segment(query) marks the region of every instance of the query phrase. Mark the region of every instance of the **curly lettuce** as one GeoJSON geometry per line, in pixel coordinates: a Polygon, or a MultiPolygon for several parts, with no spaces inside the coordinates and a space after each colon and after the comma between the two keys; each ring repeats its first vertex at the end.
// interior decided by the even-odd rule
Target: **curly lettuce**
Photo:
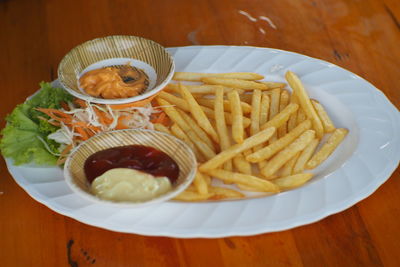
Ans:
{"type": "Polygon", "coordinates": [[[0,149],[3,156],[9,158],[13,159],[15,165],[27,164],[32,162],[38,165],[56,165],[57,157],[53,155],[59,153],[58,149],[60,145],[54,141],[47,138],[48,135],[58,130],[59,128],[50,124],[45,120],[41,120],[40,117],[49,118],[45,115],[35,109],[39,107],[44,108],[53,108],[57,109],[61,107],[62,102],[71,102],[73,97],[64,90],[60,88],[53,88],[51,84],[42,82],[40,85],[42,89],[30,99],[14,108],[11,114],[6,117],[7,125],[1,132],[2,138],[0,142],[0,149]]]}

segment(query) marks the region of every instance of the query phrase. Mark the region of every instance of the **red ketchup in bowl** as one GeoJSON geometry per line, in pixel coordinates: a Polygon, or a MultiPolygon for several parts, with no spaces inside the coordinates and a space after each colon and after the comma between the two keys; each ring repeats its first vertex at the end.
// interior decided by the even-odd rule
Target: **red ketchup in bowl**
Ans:
{"type": "Polygon", "coordinates": [[[128,146],[123,146],[111,148],[99,151],[93,154],[87,158],[84,164],[84,172],[89,182],[92,183],[94,179],[98,177],[107,171],[114,168],[129,168],[145,172],[157,177],[167,177],[173,185],[179,176],[179,167],[173,159],[165,153],[152,147],[140,145],[130,145],[128,146]]]}

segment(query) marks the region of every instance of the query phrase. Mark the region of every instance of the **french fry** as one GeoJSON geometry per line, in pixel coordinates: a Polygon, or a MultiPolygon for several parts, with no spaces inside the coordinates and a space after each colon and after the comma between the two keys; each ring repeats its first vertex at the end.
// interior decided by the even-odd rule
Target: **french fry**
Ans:
{"type": "Polygon", "coordinates": [[[212,183],[212,178],[208,175],[204,173],[202,173],[204,179],[207,185],[210,187],[212,183]]]}
{"type": "Polygon", "coordinates": [[[269,113],[270,99],[268,95],[264,93],[263,92],[261,100],[260,117],[260,126],[261,126],[267,122],[269,117],[269,113]]]}
{"type": "MultiPolygon", "coordinates": [[[[200,105],[211,108],[214,108],[214,99],[204,98],[201,98],[197,99],[197,101],[200,105]]],[[[243,113],[246,114],[251,112],[252,108],[248,103],[244,102],[240,102],[242,109],[243,113]]],[[[224,100],[223,103],[225,112],[226,111],[231,112],[231,108],[230,104],[228,100],[224,100]]]]}
{"type": "Polygon", "coordinates": [[[171,134],[183,141],[192,149],[196,157],[199,162],[203,162],[204,160],[204,158],[197,148],[186,134],[178,125],[174,123],[171,127],[171,134]]]}
{"type": "MultiPolygon", "coordinates": [[[[280,112],[288,105],[290,96],[288,91],[286,90],[282,90],[281,93],[280,97],[279,110],[280,112]]],[[[280,127],[278,128],[277,133],[277,137],[279,138],[283,136],[287,133],[287,123],[285,123],[280,127]]]]}
{"type": "Polygon", "coordinates": [[[231,107],[232,113],[232,137],[234,141],[238,143],[242,143],[244,138],[243,117],[242,108],[241,110],[239,94],[235,91],[233,91],[228,93],[228,97],[231,107]]]}
{"type": "Polygon", "coordinates": [[[286,83],[263,81],[256,81],[264,77],[254,73],[207,73],[177,72],[173,78],[178,81],[200,81],[204,84],[192,84],[184,85],[177,83],[167,85],[163,91],[155,99],[173,124],[168,128],[161,124],[154,124],[154,129],[174,135],[190,145],[199,161],[205,160],[198,168],[198,172],[192,184],[175,199],[185,201],[196,201],[230,199],[236,199],[246,197],[241,192],[223,187],[211,186],[214,177],[226,184],[235,184],[240,190],[273,193],[301,186],[312,178],[312,173],[303,173],[304,169],[314,168],[324,161],[344,139],[348,131],[344,129],[336,129],[325,109],[318,101],[310,98],[299,78],[292,72],[288,71],[284,77],[292,89],[292,93],[285,89],[286,83]],[[321,137],[326,133],[332,134],[316,153],[321,137]],[[253,163],[257,163],[259,171],[253,175],[253,163]],[[230,135],[227,125],[232,125],[230,135]],[[237,143],[232,145],[231,138],[237,143]],[[217,155],[214,151],[221,151],[217,155]]]}
{"type": "Polygon", "coordinates": [[[293,168],[300,154],[300,152],[299,152],[294,156],[289,160],[289,161],[284,164],[280,171],[280,176],[284,177],[292,174],[293,168]]]}
{"type": "Polygon", "coordinates": [[[273,180],[274,183],[282,190],[286,190],[298,187],[302,185],[308,181],[313,177],[313,174],[311,173],[300,173],[302,174],[297,174],[284,177],[273,180]]]}
{"type": "Polygon", "coordinates": [[[241,89],[246,90],[251,90],[251,91],[255,89],[263,90],[267,90],[269,89],[267,85],[260,83],[252,81],[243,80],[237,79],[222,78],[212,77],[205,77],[201,79],[201,81],[207,84],[221,85],[223,86],[241,89]]]}
{"type": "Polygon", "coordinates": [[[269,89],[280,88],[282,89],[283,88],[286,86],[286,83],[277,82],[273,82],[261,81],[260,83],[267,85],[269,89]]]}
{"type": "Polygon", "coordinates": [[[252,173],[252,169],[251,164],[247,161],[246,161],[244,156],[241,153],[233,158],[233,164],[236,170],[237,170],[241,173],[248,174],[250,175],[252,173]]]}
{"type": "Polygon", "coordinates": [[[225,73],[206,73],[184,72],[175,72],[173,78],[173,80],[183,81],[181,80],[190,81],[201,81],[202,78],[208,77],[229,78],[239,79],[246,80],[260,80],[264,78],[265,77],[261,75],[256,73],[247,72],[225,73]]]}
{"type": "Polygon", "coordinates": [[[236,184],[236,185],[240,190],[254,192],[264,192],[264,191],[257,188],[252,187],[241,184],[236,184]]]}
{"type": "MultiPolygon", "coordinates": [[[[260,127],[265,124],[268,120],[269,110],[269,97],[267,94],[263,93],[261,100],[260,122],[260,127]]],[[[260,161],[262,162],[258,162],[258,167],[260,170],[264,167],[266,163],[265,161],[260,161]]],[[[254,152],[263,148],[264,144],[260,144],[262,145],[257,146],[254,148],[254,152]]]]}
{"type": "MultiPolygon", "coordinates": [[[[288,124],[288,131],[290,131],[294,128],[295,128],[298,123],[297,122],[297,113],[299,112],[294,112],[290,117],[287,124],[288,124]]],[[[290,99],[290,103],[294,103],[298,104],[298,101],[296,95],[293,93],[292,92],[290,99]]]]}
{"type": "Polygon", "coordinates": [[[348,130],[343,128],[337,128],[331,135],[328,139],[326,143],[322,146],[320,150],[315,153],[307,163],[305,167],[307,168],[305,169],[312,169],[316,167],[326,160],[333,152],[343,140],[346,136],[348,134],[348,130]]]}
{"type": "MultiPolygon", "coordinates": [[[[229,134],[228,136],[228,130],[226,125],[225,118],[223,100],[223,95],[224,93],[222,88],[221,87],[216,90],[215,96],[214,107],[215,116],[216,128],[216,129],[219,136],[221,152],[227,149],[231,146],[229,134]]],[[[224,163],[224,167],[226,170],[231,171],[232,169],[232,161],[228,160],[228,161],[224,163]]]]}
{"type": "MultiPolygon", "coordinates": [[[[171,94],[164,92],[160,92],[157,97],[157,98],[161,98],[167,101],[171,104],[183,110],[183,111],[190,112],[190,110],[189,106],[184,99],[181,98],[171,94]]],[[[201,108],[204,112],[208,118],[212,119],[216,118],[213,110],[207,107],[205,107],[201,106],[201,108]]],[[[225,113],[225,118],[228,125],[232,125],[232,117],[230,113],[225,113]]],[[[249,118],[245,117],[243,119],[243,127],[246,128],[251,124],[251,120],[249,118]]]]}
{"type": "Polygon", "coordinates": [[[267,178],[271,176],[289,160],[297,153],[304,149],[315,137],[315,131],[311,130],[307,130],[289,145],[282,150],[271,159],[267,163],[265,167],[261,171],[262,175],[267,178]]]}
{"type": "Polygon", "coordinates": [[[310,142],[310,143],[301,153],[294,166],[293,170],[293,174],[297,174],[303,172],[305,165],[309,160],[313,154],[319,143],[319,139],[315,139],[310,142]]]}
{"type": "MultiPolygon", "coordinates": [[[[252,94],[240,94],[240,97],[241,101],[246,103],[250,105],[251,105],[252,98],[252,94]]],[[[263,92],[264,94],[266,93],[264,92],[263,92]]]]}
{"type": "Polygon", "coordinates": [[[246,157],[246,160],[250,162],[255,163],[259,162],[263,160],[267,160],[278,152],[286,147],[302,134],[302,133],[311,128],[311,122],[310,120],[306,120],[291,131],[283,137],[263,148],[251,154],[246,157]]]}
{"type": "Polygon", "coordinates": [[[334,125],[331,119],[327,113],[322,105],[317,101],[313,99],[311,101],[321,121],[323,125],[324,130],[326,133],[330,133],[334,131],[336,127],[334,125]]]}
{"type": "Polygon", "coordinates": [[[319,138],[323,138],[324,131],[322,123],[310,100],[309,96],[300,80],[297,76],[297,75],[290,71],[288,71],[285,76],[291,88],[292,88],[296,95],[302,109],[310,120],[311,120],[313,124],[313,128],[316,132],[316,136],[319,138]]]}
{"type": "Polygon", "coordinates": [[[162,106],[163,111],[167,114],[169,118],[179,126],[187,135],[193,143],[198,149],[205,157],[206,159],[210,159],[214,157],[215,156],[215,152],[208,147],[208,145],[201,140],[192,129],[184,120],[180,115],[178,111],[167,101],[162,98],[157,98],[157,101],[160,106],[162,106]]]}
{"type": "Polygon", "coordinates": [[[197,170],[193,183],[196,188],[198,193],[202,195],[208,194],[208,186],[204,177],[203,174],[198,171],[197,170]]]}
{"type": "Polygon", "coordinates": [[[263,192],[279,192],[279,190],[278,186],[273,183],[255,176],[244,174],[239,173],[235,172],[231,172],[219,169],[213,169],[215,170],[210,170],[208,173],[212,176],[217,178],[223,181],[225,181],[233,183],[242,184],[247,186],[256,188],[263,192]]]}
{"type": "Polygon", "coordinates": [[[156,124],[153,124],[155,130],[158,131],[163,132],[169,134],[173,135],[172,134],[171,131],[165,126],[164,125],[159,123],[154,123],[156,124]]]}
{"type": "Polygon", "coordinates": [[[260,121],[261,103],[261,99],[262,95],[261,91],[256,89],[256,90],[253,91],[252,101],[251,110],[251,115],[250,119],[251,119],[250,131],[250,135],[253,135],[259,132],[260,128],[260,121]]]}
{"type": "MultiPolygon", "coordinates": [[[[276,88],[271,90],[271,98],[269,116],[270,116],[269,118],[270,120],[279,113],[279,109],[280,95],[281,90],[280,88],[276,88]]],[[[271,142],[275,141],[277,138],[277,132],[271,137],[270,142],[271,142]]],[[[287,122],[283,123],[284,124],[287,122]]]]}
{"type": "Polygon", "coordinates": [[[198,192],[188,191],[184,191],[182,192],[174,198],[174,200],[183,201],[187,201],[191,202],[196,201],[201,201],[206,200],[213,196],[213,193],[203,194],[199,194],[198,192]]]}
{"type": "Polygon", "coordinates": [[[270,127],[246,139],[240,144],[236,144],[225,150],[221,152],[217,155],[200,166],[199,170],[203,172],[207,172],[220,166],[227,161],[231,159],[240,153],[260,144],[267,141],[272,135],[276,129],[275,127],[270,127]]]}
{"type": "Polygon", "coordinates": [[[240,198],[244,198],[245,196],[245,195],[238,191],[232,189],[221,187],[217,187],[211,186],[209,189],[209,191],[214,195],[210,198],[213,200],[225,199],[229,198],[231,199],[240,198]]]}
{"type": "Polygon", "coordinates": [[[177,109],[180,114],[182,117],[186,122],[203,141],[215,152],[215,149],[212,141],[204,130],[200,127],[198,125],[192,117],[183,111],[179,109],[177,109]]]}
{"type": "MultiPolygon", "coordinates": [[[[187,89],[184,85],[180,84],[181,93],[182,97],[186,100],[189,106],[190,111],[192,115],[195,119],[201,128],[203,128],[211,137],[214,141],[218,143],[219,141],[218,135],[205,114],[203,110],[202,110],[197,102],[190,92],[187,89]]],[[[241,125],[243,128],[243,121],[241,125]]]]}
{"type": "Polygon", "coordinates": [[[269,116],[270,121],[275,115],[279,113],[279,111],[280,95],[281,89],[280,88],[276,88],[272,90],[271,91],[271,98],[269,116]]]}
{"type": "MultiPolygon", "coordinates": [[[[186,85],[188,90],[194,95],[198,95],[202,97],[204,95],[210,95],[215,94],[215,89],[219,86],[217,85],[207,85],[203,84],[201,85],[186,85]]],[[[167,85],[165,89],[168,91],[181,94],[180,93],[179,84],[173,84],[171,83],[167,85]]],[[[224,93],[231,92],[229,91],[235,90],[234,88],[224,87],[224,93]]],[[[237,89],[239,94],[242,94],[245,90],[237,89]]]]}
{"type": "Polygon", "coordinates": [[[297,113],[297,125],[301,123],[306,120],[307,120],[307,117],[304,111],[302,111],[304,110],[300,108],[297,113]]]}
{"type": "Polygon", "coordinates": [[[278,128],[288,121],[290,115],[297,111],[299,107],[299,105],[292,103],[293,104],[289,104],[284,110],[280,112],[275,116],[267,122],[261,126],[261,128],[262,130],[267,128],[270,127],[274,127],[278,128]]]}

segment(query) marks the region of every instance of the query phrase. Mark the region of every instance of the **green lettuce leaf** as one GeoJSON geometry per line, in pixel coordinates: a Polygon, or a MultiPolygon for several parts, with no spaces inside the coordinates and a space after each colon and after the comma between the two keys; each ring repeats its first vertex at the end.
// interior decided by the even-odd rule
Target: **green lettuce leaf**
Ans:
{"type": "Polygon", "coordinates": [[[0,144],[1,150],[4,157],[12,158],[15,165],[19,165],[28,163],[33,162],[39,165],[56,165],[57,158],[48,152],[41,141],[38,138],[38,132],[29,130],[25,130],[15,127],[9,124],[2,132],[3,137],[0,144]]]}
{"type": "Polygon", "coordinates": [[[61,107],[61,102],[71,102],[73,97],[64,90],[60,88],[53,88],[51,84],[42,82],[40,91],[24,103],[17,106],[10,115],[6,117],[7,125],[1,132],[2,138],[0,142],[0,150],[4,157],[13,158],[15,166],[32,162],[39,165],[56,165],[57,158],[48,151],[40,139],[44,140],[52,153],[59,153],[60,144],[47,138],[48,135],[58,130],[60,128],[50,124],[46,121],[39,119],[39,117],[50,118],[45,114],[35,109],[39,107],[44,108],[53,108],[57,109],[61,107]]]}

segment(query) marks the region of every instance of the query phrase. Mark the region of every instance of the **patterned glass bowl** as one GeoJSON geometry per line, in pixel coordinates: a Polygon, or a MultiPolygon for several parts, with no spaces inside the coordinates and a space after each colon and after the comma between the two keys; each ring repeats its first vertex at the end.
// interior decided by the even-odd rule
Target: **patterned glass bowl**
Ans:
{"type": "Polygon", "coordinates": [[[121,130],[105,132],[99,134],[89,139],[81,144],[73,150],[67,159],[64,168],[64,176],[68,185],[78,194],[85,198],[97,203],[114,205],[126,207],[141,207],[166,201],[174,197],[187,188],[193,180],[195,175],[197,164],[196,159],[191,149],[184,143],[171,135],[151,130],[137,129],[128,129],[126,130],[121,130]],[[167,193],[145,202],[114,202],[101,199],[92,194],[89,183],[86,178],[84,171],[84,164],[86,159],[91,155],[98,151],[114,147],[130,145],[135,145],[135,144],[153,147],[169,155],[178,164],[180,171],[177,181],[167,193]]]}
{"type": "Polygon", "coordinates": [[[102,104],[125,104],[135,102],[141,100],[149,99],[165,87],[166,84],[171,80],[175,67],[173,59],[169,53],[159,44],[155,42],[141,37],[133,36],[109,36],[92,40],[79,45],[66,54],[59,64],[58,71],[58,78],[63,87],[74,96],[90,102],[102,104]],[[126,64],[142,69],[149,76],[149,85],[147,89],[139,95],[127,98],[111,99],[104,99],[91,96],[79,87],[79,78],[84,72],[98,68],[117,65],[124,65],[126,64]]]}

